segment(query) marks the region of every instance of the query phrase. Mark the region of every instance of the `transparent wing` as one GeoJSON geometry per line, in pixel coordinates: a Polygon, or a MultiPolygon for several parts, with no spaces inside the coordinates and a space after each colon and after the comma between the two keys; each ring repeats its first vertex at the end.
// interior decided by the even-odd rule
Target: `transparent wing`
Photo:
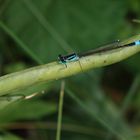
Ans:
{"type": "Polygon", "coordinates": [[[99,47],[99,48],[92,50],[82,54],[79,54],[80,57],[85,56],[86,56],[96,53],[105,52],[106,51],[115,49],[120,47],[119,44],[119,40],[118,40],[114,42],[103,46],[104,47],[99,47]]]}

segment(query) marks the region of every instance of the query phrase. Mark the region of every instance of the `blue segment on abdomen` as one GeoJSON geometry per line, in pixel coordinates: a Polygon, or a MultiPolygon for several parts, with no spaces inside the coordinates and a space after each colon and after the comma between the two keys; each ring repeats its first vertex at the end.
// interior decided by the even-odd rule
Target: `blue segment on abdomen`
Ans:
{"type": "Polygon", "coordinates": [[[135,40],[135,45],[140,45],[140,40],[136,41],[135,40]]]}

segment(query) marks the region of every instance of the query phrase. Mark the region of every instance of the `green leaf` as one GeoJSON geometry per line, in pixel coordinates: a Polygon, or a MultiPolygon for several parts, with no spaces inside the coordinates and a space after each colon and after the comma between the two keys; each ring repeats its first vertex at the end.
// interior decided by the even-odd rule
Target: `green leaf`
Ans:
{"type": "Polygon", "coordinates": [[[14,104],[12,104],[6,108],[1,111],[0,114],[0,121],[1,123],[17,120],[24,119],[22,120],[30,119],[35,120],[47,115],[49,115],[55,112],[56,110],[56,105],[54,103],[41,101],[42,100],[28,100],[26,101],[18,102],[14,104]]]}
{"type": "Polygon", "coordinates": [[[0,140],[21,140],[23,139],[19,137],[10,133],[5,133],[4,131],[4,133],[0,135],[0,140]]]}

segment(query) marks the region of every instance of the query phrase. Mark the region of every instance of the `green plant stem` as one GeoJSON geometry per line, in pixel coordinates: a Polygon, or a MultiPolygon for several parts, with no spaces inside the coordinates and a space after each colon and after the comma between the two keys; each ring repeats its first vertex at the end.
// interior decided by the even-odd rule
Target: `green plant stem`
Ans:
{"type": "MultiPolygon", "coordinates": [[[[38,66],[14,73],[10,74],[0,77],[0,95],[6,95],[4,94],[15,92],[28,87],[46,82],[54,81],[55,80],[60,79],[77,74],[91,69],[108,65],[118,62],[127,58],[139,52],[140,50],[140,46],[132,46],[134,47],[130,47],[118,48],[111,51],[107,51],[100,53],[94,54],[87,56],[81,57],[78,61],[74,61],[69,63],[67,63],[67,67],[63,64],[62,64],[57,61],[47,64],[38,66]]],[[[121,44],[121,45],[132,42],[136,40],[140,40],[140,35],[138,35],[119,43],[121,44]]]]}
{"type": "Polygon", "coordinates": [[[64,92],[64,88],[65,84],[64,81],[62,81],[60,95],[59,102],[58,115],[57,129],[56,140],[60,140],[61,138],[61,131],[62,117],[63,106],[64,92]]]}

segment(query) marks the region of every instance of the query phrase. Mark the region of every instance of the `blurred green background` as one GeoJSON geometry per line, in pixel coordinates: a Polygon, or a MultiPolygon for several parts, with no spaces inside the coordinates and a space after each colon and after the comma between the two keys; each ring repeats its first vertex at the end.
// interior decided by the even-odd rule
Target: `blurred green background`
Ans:
{"type": "MultiPolygon", "coordinates": [[[[34,66],[51,62],[57,60],[58,54],[66,54],[75,51],[79,53],[95,48],[101,45],[118,39],[122,40],[140,33],[140,23],[133,22],[134,19],[140,20],[140,1],[138,0],[80,0],[0,0],[0,21],[6,25],[14,34],[15,39],[9,35],[3,28],[0,28],[0,76],[34,66]],[[16,40],[20,40],[21,44],[16,40]]],[[[101,68],[96,69],[65,79],[65,91],[63,107],[62,135],[61,140],[114,140],[121,139],[140,140],[140,109],[140,64],[139,66],[140,55],[138,54],[122,62],[101,68]]],[[[39,92],[39,95],[29,100],[14,103],[0,110],[0,139],[5,140],[19,140],[23,139],[32,140],[55,140],[58,112],[58,108],[59,96],[61,84],[61,80],[49,84],[45,84],[34,87],[30,87],[30,89],[25,89],[20,92],[39,92]],[[45,94],[40,94],[42,90],[45,94]]]]}

